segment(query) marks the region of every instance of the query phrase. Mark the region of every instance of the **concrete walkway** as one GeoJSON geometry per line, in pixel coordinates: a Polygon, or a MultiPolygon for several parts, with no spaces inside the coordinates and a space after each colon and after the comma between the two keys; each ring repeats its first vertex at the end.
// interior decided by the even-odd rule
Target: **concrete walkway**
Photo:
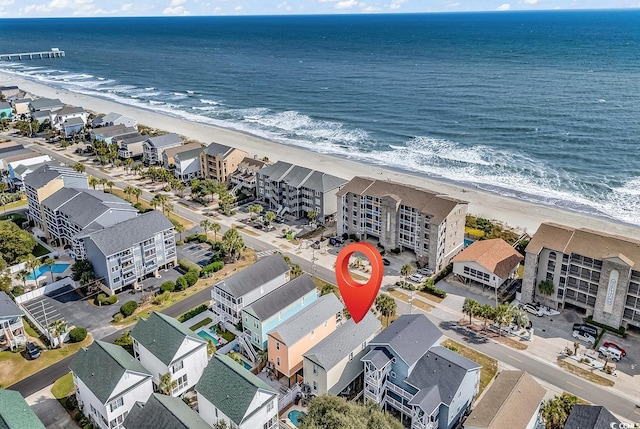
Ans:
{"type": "Polygon", "coordinates": [[[77,426],[68,413],[53,395],[51,392],[51,386],[47,386],[47,387],[26,398],[26,401],[31,407],[35,413],[47,429],[64,429],[77,426]]]}

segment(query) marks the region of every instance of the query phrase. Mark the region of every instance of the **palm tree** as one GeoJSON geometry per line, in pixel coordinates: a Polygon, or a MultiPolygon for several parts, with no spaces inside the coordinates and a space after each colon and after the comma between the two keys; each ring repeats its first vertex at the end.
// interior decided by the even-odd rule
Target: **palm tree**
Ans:
{"type": "Polygon", "coordinates": [[[247,210],[251,215],[251,219],[254,220],[256,219],[258,215],[262,212],[264,208],[261,204],[255,204],[250,206],[249,206],[247,210]]]}
{"type": "Polygon", "coordinates": [[[538,285],[538,288],[539,292],[543,295],[548,296],[552,295],[554,291],[554,286],[553,282],[548,280],[543,280],[545,281],[541,281],[538,285]]]}
{"type": "Polygon", "coordinates": [[[521,308],[514,307],[512,310],[513,322],[520,328],[524,328],[528,326],[529,324],[529,318],[525,310],[521,308]]]}
{"type": "Polygon", "coordinates": [[[577,355],[579,350],[580,345],[581,345],[579,341],[577,340],[573,342],[574,350],[574,355],[578,356],[577,355]]]}
{"type": "Polygon", "coordinates": [[[264,215],[264,221],[266,225],[269,225],[276,217],[276,213],[272,211],[267,211],[264,215]]]}
{"type": "Polygon", "coordinates": [[[386,327],[389,323],[389,318],[395,315],[397,306],[395,300],[391,297],[385,294],[381,294],[376,298],[375,303],[375,308],[380,314],[386,318],[386,327]]]}
{"type": "Polygon", "coordinates": [[[136,164],[130,169],[139,176],[140,176],[140,174],[143,169],[142,165],[140,164],[136,164]]]}
{"type": "Polygon", "coordinates": [[[541,409],[541,417],[546,429],[560,429],[564,428],[566,421],[571,413],[579,398],[566,392],[559,396],[556,396],[543,402],[541,409]]]}
{"type": "Polygon", "coordinates": [[[108,179],[104,178],[100,178],[99,180],[99,184],[102,185],[103,189],[104,192],[105,187],[106,183],[107,185],[108,179]]]}
{"type": "Polygon", "coordinates": [[[176,380],[172,380],[170,371],[163,375],[161,373],[158,388],[163,394],[171,396],[172,392],[179,386],[176,380]]]}
{"type": "Polygon", "coordinates": [[[78,172],[82,173],[86,171],[86,168],[83,164],[79,162],[78,162],[74,164],[72,168],[77,172],[78,172]]]}
{"type": "Polygon", "coordinates": [[[29,254],[26,258],[25,263],[25,268],[31,271],[33,275],[34,282],[36,283],[36,286],[38,286],[38,280],[36,274],[36,269],[42,265],[41,261],[33,255],[29,254]]]}
{"type": "Polygon", "coordinates": [[[220,232],[221,228],[221,225],[215,222],[211,224],[210,228],[213,233],[214,231],[214,241],[217,241],[217,233],[220,232]]]}
{"type": "Polygon", "coordinates": [[[134,160],[131,158],[127,158],[125,162],[125,167],[128,173],[130,174],[134,160]]]}
{"type": "Polygon", "coordinates": [[[225,254],[233,258],[234,262],[237,261],[240,252],[244,249],[245,245],[242,238],[239,233],[236,229],[232,227],[224,233],[221,244],[225,254]]]}
{"type": "Polygon", "coordinates": [[[97,185],[100,184],[100,180],[97,178],[93,176],[90,176],[88,180],[88,184],[95,190],[97,185]]]}
{"type": "Polygon", "coordinates": [[[167,200],[162,203],[162,207],[163,213],[167,216],[168,216],[173,212],[174,208],[174,206],[172,202],[168,200],[168,197],[167,200]]]}
{"type": "Polygon", "coordinates": [[[142,189],[133,187],[132,190],[132,196],[133,194],[136,198],[136,203],[140,202],[139,201],[139,198],[142,194],[142,189]]]}
{"type": "Polygon", "coordinates": [[[113,190],[113,186],[115,185],[113,181],[107,180],[105,183],[106,186],[109,187],[110,191],[110,193],[114,193],[111,191],[113,190]]]}
{"type": "Polygon", "coordinates": [[[127,201],[130,201],[130,196],[132,195],[133,191],[133,187],[131,186],[126,186],[123,191],[126,196],[127,196],[127,201]]]}
{"type": "Polygon", "coordinates": [[[169,200],[167,196],[163,194],[156,194],[152,199],[150,202],[151,206],[155,209],[159,206],[164,206],[169,200]]]}
{"type": "Polygon", "coordinates": [[[208,238],[208,232],[211,228],[212,230],[212,223],[210,220],[206,219],[205,219],[200,222],[200,226],[204,231],[205,234],[208,238]]]}
{"type": "Polygon", "coordinates": [[[502,327],[508,325],[512,322],[513,318],[513,307],[503,304],[502,304],[495,308],[495,321],[498,325],[499,331],[499,337],[502,333],[502,327]]]}
{"type": "Polygon", "coordinates": [[[29,271],[25,270],[22,270],[18,272],[17,276],[21,281],[22,279],[24,287],[26,290],[26,281],[29,275],[30,275],[29,271]]]}
{"type": "Polygon", "coordinates": [[[412,267],[408,264],[404,264],[406,265],[403,265],[400,272],[401,276],[405,278],[405,279],[411,275],[413,271],[412,267]]]}
{"type": "Polygon", "coordinates": [[[307,217],[308,217],[310,223],[313,223],[315,220],[319,215],[318,211],[312,210],[307,213],[307,217]]]}
{"type": "Polygon", "coordinates": [[[481,305],[478,314],[482,317],[484,321],[483,330],[486,330],[486,327],[488,320],[493,320],[494,314],[494,308],[489,304],[483,304],[485,305],[481,305]]]}
{"type": "Polygon", "coordinates": [[[290,274],[292,279],[295,278],[296,278],[303,274],[303,270],[301,269],[300,265],[296,264],[291,267],[290,274]]]}
{"type": "Polygon", "coordinates": [[[175,223],[172,222],[174,226],[175,231],[179,234],[179,241],[182,241],[182,235],[181,235],[185,230],[185,226],[179,222],[176,221],[175,223]]]}
{"type": "Polygon", "coordinates": [[[48,328],[48,332],[54,337],[52,338],[57,338],[58,342],[57,347],[62,347],[62,336],[67,330],[67,326],[65,321],[61,319],[57,319],[52,322],[48,328]]]}
{"type": "Polygon", "coordinates": [[[50,257],[49,257],[44,260],[43,265],[47,266],[49,269],[51,277],[51,282],[53,283],[54,280],[52,268],[53,266],[56,262],[56,260],[50,257]]]}
{"type": "Polygon", "coordinates": [[[480,307],[479,303],[475,300],[470,298],[466,298],[463,303],[462,310],[463,314],[468,315],[469,317],[469,324],[471,325],[472,321],[472,317],[480,313],[480,307]]]}
{"type": "Polygon", "coordinates": [[[217,349],[212,339],[208,338],[210,339],[207,339],[207,355],[209,359],[211,358],[216,351],[217,349]]]}

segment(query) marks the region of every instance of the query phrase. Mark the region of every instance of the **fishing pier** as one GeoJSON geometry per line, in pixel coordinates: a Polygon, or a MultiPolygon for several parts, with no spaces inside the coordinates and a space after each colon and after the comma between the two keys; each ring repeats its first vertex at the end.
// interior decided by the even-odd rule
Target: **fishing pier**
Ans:
{"type": "Polygon", "coordinates": [[[35,59],[54,58],[58,58],[65,57],[65,51],[60,50],[57,48],[53,48],[49,51],[35,52],[22,53],[6,54],[0,54],[0,61],[6,61],[23,60],[27,59],[31,60],[35,59]]]}

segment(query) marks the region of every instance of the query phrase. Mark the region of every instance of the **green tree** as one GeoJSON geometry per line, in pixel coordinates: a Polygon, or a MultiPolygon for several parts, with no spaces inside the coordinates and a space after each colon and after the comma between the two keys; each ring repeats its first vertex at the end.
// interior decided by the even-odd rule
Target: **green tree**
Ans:
{"type": "Polygon", "coordinates": [[[166,395],[171,396],[172,392],[179,386],[176,380],[172,380],[171,372],[168,373],[161,375],[159,381],[158,388],[162,393],[166,395]]]}
{"type": "Polygon", "coordinates": [[[48,326],[48,331],[53,337],[57,339],[57,346],[58,348],[62,346],[62,337],[67,331],[67,325],[65,321],[60,319],[54,321],[48,326]]]}
{"type": "Polygon", "coordinates": [[[212,230],[212,221],[209,220],[209,219],[205,219],[201,221],[199,225],[203,229],[206,236],[208,237],[208,231],[212,230]]]}
{"type": "Polygon", "coordinates": [[[217,223],[212,223],[211,225],[211,229],[214,233],[214,241],[217,241],[217,233],[220,232],[221,228],[221,225],[217,223]]]}
{"type": "Polygon", "coordinates": [[[48,267],[49,269],[51,280],[52,284],[54,282],[54,278],[52,268],[54,264],[55,266],[56,260],[50,257],[47,257],[42,263],[43,265],[48,267]]]}
{"type": "Polygon", "coordinates": [[[301,429],[402,429],[403,425],[395,417],[380,410],[376,404],[361,405],[361,404],[347,401],[343,398],[325,394],[314,398],[310,403],[307,415],[302,420],[298,426],[301,429]]]}
{"type": "Polygon", "coordinates": [[[485,304],[481,306],[478,314],[482,317],[484,322],[483,326],[483,330],[486,330],[487,323],[489,320],[493,320],[494,314],[495,312],[493,307],[489,304],[485,304]]]}
{"type": "Polygon", "coordinates": [[[18,272],[17,277],[21,280],[23,281],[23,285],[26,290],[26,281],[30,274],[29,271],[25,270],[22,270],[18,272]]]}
{"type": "Polygon", "coordinates": [[[236,229],[232,227],[224,233],[222,239],[221,246],[226,255],[228,255],[233,261],[237,261],[241,251],[244,249],[245,245],[243,240],[239,233],[236,229]]]}
{"type": "Polygon", "coordinates": [[[89,273],[93,278],[94,272],[93,267],[90,261],[86,259],[77,260],[71,268],[73,281],[80,281],[84,273],[89,273]]]}
{"type": "Polygon", "coordinates": [[[235,201],[235,197],[230,193],[225,190],[219,193],[219,198],[218,203],[221,210],[224,214],[228,216],[231,212],[230,208],[231,204],[235,201]]]}
{"type": "Polygon", "coordinates": [[[543,280],[545,281],[541,281],[538,285],[538,289],[541,294],[547,296],[551,296],[554,292],[554,286],[553,282],[548,280],[543,280]]]}
{"type": "Polygon", "coordinates": [[[126,186],[123,191],[126,196],[127,201],[130,201],[130,198],[133,193],[133,187],[131,186],[126,186]]]}
{"type": "Polygon", "coordinates": [[[140,202],[139,201],[139,198],[142,194],[142,189],[133,187],[135,188],[132,189],[132,195],[136,197],[136,203],[140,202]]]}
{"type": "Polygon", "coordinates": [[[410,264],[406,264],[401,267],[400,275],[406,279],[408,277],[413,273],[413,269],[410,264]]]}
{"type": "Polygon", "coordinates": [[[88,184],[95,190],[97,185],[100,184],[100,180],[97,178],[93,176],[90,176],[88,179],[88,184]]]}
{"type": "Polygon", "coordinates": [[[255,205],[250,205],[247,209],[248,212],[251,213],[251,220],[255,220],[263,210],[263,206],[260,204],[253,204],[255,205]]]}
{"type": "Polygon", "coordinates": [[[512,312],[513,322],[520,328],[524,328],[528,326],[529,324],[529,318],[525,310],[521,308],[513,307],[512,312]]]}
{"type": "Polygon", "coordinates": [[[207,355],[209,359],[214,355],[217,349],[212,339],[208,338],[210,339],[207,339],[207,355]]]}
{"type": "Polygon", "coordinates": [[[272,211],[268,210],[270,211],[265,212],[264,217],[264,221],[266,225],[269,225],[276,217],[276,213],[272,211]]]}
{"type": "Polygon", "coordinates": [[[21,229],[12,221],[0,221],[0,256],[7,264],[12,265],[30,254],[36,246],[36,240],[28,232],[21,229]]]}
{"type": "Polygon", "coordinates": [[[318,218],[319,214],[317,211],[313,210],[312,210],[307,213],[307,218],[308,218],[310,223],[312,223],[318,218]]]}
{"type": "Polygon", "coordinates": [[[105,183],[106,186],[109,187],[110,191],[110,193],[113,193],[113,188],[115,185],[115,183],[113,181],[107,180],[105,183]]]}
{"type": "Polygon", "coordinates": [[[579,350],[580,345],[581,345],[580,341],[576,340],[573,344],[574,348],[574,355],[577,355],[579,350]]]}
{"type": "Polygon", "coordinates": [[[114,344],[118,345],[126,349],[129,354],[133,355],[134,354],[133,347],[133,339],[131,336],[131,330],[127,328],[120,336],[114,340],[114,344]]]}
{"type": "Polygon", "coordinates": [[[77,172],[78,172],[82,173],[86,171],[86,168],[83,164],[79,162],[78,162],[74,164],[72,168],[77,172]]]}
{"type": "Polygon", "coordinates": [[[303,274],[303,270],[301,269],[300,265],[296,264],[291,267],[291,269],[290,274],[292,279],[296,278],[303,274]]]}
{"type": "Polygon", "coordinates": [[[578,400],[576,396],[568,394],[566,392],[559,396],[557,395],[543,402],[541,409],[541,417],[546,429],[563,429],[567,420],[578,400]]]}
{"type": "Polygon", "coordinates": [[[33,275],[33,279],[37,286],[39,285],[38,280],[36,273],[36,269],[42,265],[42,261],[34,256],[35,255],[30,254],[24,258],[25,266],[25,268],[30,271],[33,275]]]}
{"type": "Polygon", "coordinates": [[[397,304],[395,300],[390,296],[385,294],[381,294],[377,296],[375,303],[375,308],[380,314],[386,318],[386,326],[390,325],[389,324],[389,318],[395,316],[397,308],[397,304]]]}
{"type": "Polygon", "coordinates": [[[502,334],[502,327],[510,325],[513,319],[513,307],[509,306],[505,304],[501,304],[495,309],[494,320],[498,326],[499,330],[499,336],[503,335],[502,334]]]}
{"type": "Polygon", "coordinates": [[[228,426],[225,420],[220,420],[213,424],[213,429],[228,429],[228,426]]]}
{"type": "Polygon", "coordinates": [[[469,316],[469,324],[473,323],[472,322],[472,317],[478,315],[480,311],[480,304],[474,299],[466,298],[463,303],[462,309],[462,313],[469,316]]]}
{"type": "Polygon", "coordinates": [[[176,220],[174,220],[172,219],[171,221],[174,227],[175,231],[175,232],[179,234],[179,241],[182,241],[182,234],[185,230],[185,226],[181,223],[176,220]]]}

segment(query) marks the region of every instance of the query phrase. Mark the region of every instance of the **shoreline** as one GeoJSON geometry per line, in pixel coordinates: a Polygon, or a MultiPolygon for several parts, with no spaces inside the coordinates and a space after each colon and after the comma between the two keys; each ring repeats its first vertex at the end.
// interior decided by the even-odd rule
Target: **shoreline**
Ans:
{"type": "Polygon", "coordinates": [[[15,85],[27,92],[41,97],[58,98],[64,103],[105,114],[113,111],[136,118],[139,124],[175,133],[207,144],[215,142],[244,150],[252,156],[267,157],[272,161],[285,161],[351,180],[355,176],[366,176],[378,179],[384,179],[421,187],[469,202],[468,213],[500,222],[512,228],[532,235],[542,222],[554,222],[574,227],[583,227],[632,238],[640,239],[640,228],[603,216],[588,214],[498,194],[472,187],[459,184],[446,179],[435,179],[415,172],[359,162],[337,156],[324,154],[268,140],[243,131],[190,121],[182,118],[79,93],[57,88],[9,74],[0,72],[0,86],[15,85]]]}

